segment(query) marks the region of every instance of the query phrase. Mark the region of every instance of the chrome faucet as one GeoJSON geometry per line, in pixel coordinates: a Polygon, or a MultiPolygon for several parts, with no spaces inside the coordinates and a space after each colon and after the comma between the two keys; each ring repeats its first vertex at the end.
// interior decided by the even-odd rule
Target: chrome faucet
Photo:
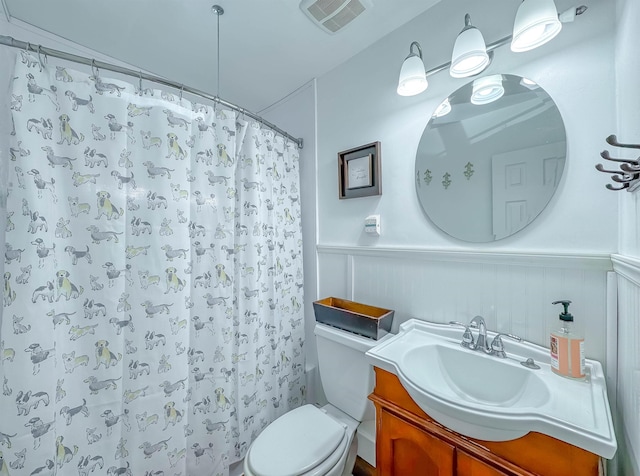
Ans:
{"type": "Polygon", "coordinates": [[[470,322],[468,326],[457,321],[450,321],[449,324],[464,327],[465,329],[460,346],[476,351],[482,351],[489,355],[494,355],[501,358],[505,358],[506,354],[502,340],[503,337],[507,337],[519,342],[523,340],[516,335],[505,333],[498,333],[494,338],[490,345],[487,336],[487,330],[485,321],[482,316],[476,315],[470,322]],[[478,336],[475,340],[470,328],[478,328],[478,336]]]}
{"type": "Polygon", "coordinates": [[[463,335],[462,340],[460,344],[462,347],[469,348],[474,348],[475,342],[474,338],[469,326],[457,321],[450,321],[449,324],[459,326],[465,328],[463,335]]]}
{"type": "Polygon", "coordinates": [[[504,345],[502,341],[502,337],[507,337],[519,342],[523,341],[520,337],[512,334],[504,333],[498,333],[494,338],[492,342],[491,347],[492,354],[498,357],[502,358],[506,358],[506,353],[504,349],[504,345]]]}
{"type": "Polygon", "coordinates": [[[471,327],[478,328],[478,336],[476,341],[473,345],[469,347],[473,350],[479,350],[483,351],[488,354],[491,354],[492,352],[487,340],[487,333],[486,324],[482,316],[476,315],[471,321],[469,325],[471,327]]]}

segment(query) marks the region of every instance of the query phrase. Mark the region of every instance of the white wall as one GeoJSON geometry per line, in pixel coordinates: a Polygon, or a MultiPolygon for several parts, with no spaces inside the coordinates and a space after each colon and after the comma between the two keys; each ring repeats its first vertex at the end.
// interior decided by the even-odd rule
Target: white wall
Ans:
{"type": "MultiPolygon", "coordinates": [[[[620,461],[620,474],[640,475],[640,263],[637,259],[640,255],[640,196],[638,192],[632,193],[620,192],[620,224],[619,243],[620,255],[614,257],[615,268],[619,275],[619,292],[618,403],[619,430],[617,436],[622,445],[620,461]]],[[[640,16],[640,4],[635,0],[617,0],[616,5],[616,46],[615,50],[617,105],[617,125],[614,131],[621,141],[640,143],[640,89],[637,82],[640,77],[640,63],[637,52],[637,46],[640,42],[640,32],[637,27],[640,16]]],[[[608,148],[618,156],[638,158],[640,151],[636,150],[624,152],[618,149],[608,148]]]]}
{"type": "MultiPolygon", "coordinates": [[[[559,310],[550,305],[553,299],[571,299],[578,326],[586,335],[587,356],[603,362],[607,371],[610,398],[615,402],[616,359],[608,352],[616,347],[615,286],[608,286],[612,265],[610,257],[618,248],[618,195],[604,188],[610,177],[594,170],[607,136],[615,131],[614,12],[606,2],[592,2],[587,12],[551,43],[530,53],[514,54],[506,46],[498,49],[487,74],[506,73],[528,77],[543,87],[555,101],[566,124],[568,151],[565,172],[554,198],[534,223],[510,238],[487,244],[467,244],[443,234],[423,215],[414,190],[414,165],[416,149],[423,130],[437,104],[467,81],[451,79],[446,71],[430,76],[430,88],[423,94],[409,99],[396,95],[397,74],[412,40],[420,41],[428,68],[448,60],[459,25],[460,2],[442,2],[317,81],[318,135],[317,139],[318,297],[337,296],[396,310],[395,326],[412,316],[438,322],[469,321],[476,313],[485,316],[491,329],[518,334],[526,339],[548,347],[549,330],[557,326],[559,310]],[[338,200],[337,152],[375,141],[382,141],[382,196],[338,200]],[[374,213],[381,214],[382,236],[373,239],[363,232],[364,217],[374,213]]],[[[501,32],[485,33],[488,43],[509,33],[507,25],[501,32]]],[[[484,12],[465,6],[479,26],[484,12]]]]}
{"type": "Polygon", "coordinates": [[[434,249],[529,250],[572,252],[611,252],[617,248],[617,196],[603,188],[609,178],[594,170],[607,136],[612,132],[615,120],[615,103],[612,30],[613,12],[604,2],[592,6],[583,17],[567,27],[555,41],[531,53],[514,54],[506,47],[499,48],[487,73],[503,72],[529,77],[542,86],[556,102],[565,122],[568,141],[567,169],[556,195],[540,218],[522,232],[494,244],[470,245],[450,238],[439,231],[424,216],[414,193],[414,164],[416,149],[424,127],[439,102],[468,81],[451,79],[445,70],[430,78],[430,87],[424,94],[411,98],[399,97],[395,91],[398,71],[412,40],[421,41],[427,63],[435,66],[439,61],[430,54],[431,45],[443,42],[432,33],[444,30],[459,31],[458,23],[451,24],[437,9],[447,7],[441,3],[318,80],[318,207],[319,243],[327,245],[394,246],[434,249]],[[382,197],[339,200],[337,189],[337,152],[377,140],[382,142],[382,197]],[[367,239],[362,232],[362,219],[373,212],[382,214],[383,234],[379,239],[367,239]]]}
{"type": "MultiPolygon", "coordinates": [[[[640,63],[637,46],[640,42],[640,32],[637,25],[640,20],[640,3],[634,0],[617,0],[617,21],[615,50],[617,105],[617,126],[613,132],[617,135],[619,140],[633,143],[640,144],[640,63]]],[[[640,194],[621,193],[620,198],[620,254],[640,258],[640,194]]],[[[611,152],[613,156],[637,159],[640,154],[638,150],[626,150],[607,147],[611,152]]]]}

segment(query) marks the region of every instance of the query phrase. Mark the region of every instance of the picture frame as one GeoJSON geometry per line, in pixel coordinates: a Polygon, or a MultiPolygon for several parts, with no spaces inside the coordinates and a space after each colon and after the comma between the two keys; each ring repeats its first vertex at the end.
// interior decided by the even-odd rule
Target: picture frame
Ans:
{"type": "Polygon", "coordinates": [[[381,178],[381,146],[379,141],[378,141],[344,151],[338,153],[338,171],[339,199],[345,199],[379,195],[382,195],[381,178]]]}

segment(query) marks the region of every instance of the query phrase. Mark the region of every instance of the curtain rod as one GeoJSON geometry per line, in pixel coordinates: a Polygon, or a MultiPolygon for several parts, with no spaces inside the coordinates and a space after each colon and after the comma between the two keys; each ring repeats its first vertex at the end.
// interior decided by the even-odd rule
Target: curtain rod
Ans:
{"type": "Polygon", "coordinates": [[[303,147],[303,139],[295,137],[254,113],[246,109],[203,91],[153,75],[108,63],[50,48],[14,39],[13,37],[0,35],[0,45],[16,48],[32,52],[37,54],[49,56],[123,74],[150,81],[187,92],[215,102],[223,106],[236,111],[253,119],[275,131],[275,132],[297,144],[301,150],[303,147]]]}

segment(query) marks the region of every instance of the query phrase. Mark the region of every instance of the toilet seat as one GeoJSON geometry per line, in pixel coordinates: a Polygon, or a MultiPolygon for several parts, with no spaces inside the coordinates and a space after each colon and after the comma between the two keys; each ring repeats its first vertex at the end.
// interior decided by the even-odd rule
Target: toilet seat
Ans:
{"type": "Polygon", "coordinates": [[[327,474],[341,459],[348,449],[350,437],[345,425],[340,423],[320,409],[312,405],[304,405],[278,418],[263,431],[250,447],[246,457],[247,468],[251,473],[261,476],[311,476],[327,474]]]}

